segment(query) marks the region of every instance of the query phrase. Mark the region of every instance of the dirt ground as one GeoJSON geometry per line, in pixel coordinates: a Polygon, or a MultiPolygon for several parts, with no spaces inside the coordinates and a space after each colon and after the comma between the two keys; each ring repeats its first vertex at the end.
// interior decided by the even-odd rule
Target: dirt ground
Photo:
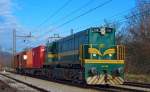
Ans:
{"type": "Polygon", "coordinates": [[[15,89],[10,87],[10,86],[6,84],[2,81],[0,79],[0,92],[16,92],[16,90],[15,89]]]}
{"type": "Polygon", "coordinates": [[[40,92],[38,90],[34,89],[33,88],[23,84],[15,81],[6,77],[5,77],[1,75],[0,76],[0,92],[40,92]]]}

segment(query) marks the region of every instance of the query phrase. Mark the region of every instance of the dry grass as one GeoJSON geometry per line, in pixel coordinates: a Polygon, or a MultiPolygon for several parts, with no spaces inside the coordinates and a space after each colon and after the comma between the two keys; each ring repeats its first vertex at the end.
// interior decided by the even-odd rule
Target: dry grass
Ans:
{"type": "Polygon", "coordinates": [[[146,75],[132,74],[126,74],[125,77],[126,81],[140,82],[146,83],[150,83],[150,75],[146,75]]]}

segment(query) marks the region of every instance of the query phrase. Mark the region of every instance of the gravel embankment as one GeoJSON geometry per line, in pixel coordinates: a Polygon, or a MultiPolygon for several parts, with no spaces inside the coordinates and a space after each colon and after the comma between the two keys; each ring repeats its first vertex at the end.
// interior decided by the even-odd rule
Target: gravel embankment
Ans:
{"type": "Polygon", "coordinates": [[[23,84],[17,82],[11,79],[5,77],[1,75],[0,76],[0,92],[40,92],[38,90],[34,89],[23,84]]]}
{"type": "MultiPolygon", "coordinates": [[[[62,83],[57,83],[45,80],[43,80],[39,79],[26,76],[24,76],[20,75],[7,72],[8,73],[4,73],[7,75],[16,79],[32,85],[35,86],[39,87],[40,88],[44,89],[50,92],[105,92],[103,91],[98,90],[87,88],[83,88],[70,85],[60,84],[62,83]]],[[[32,92],[34,92],[33,90],[32,92]]]]}

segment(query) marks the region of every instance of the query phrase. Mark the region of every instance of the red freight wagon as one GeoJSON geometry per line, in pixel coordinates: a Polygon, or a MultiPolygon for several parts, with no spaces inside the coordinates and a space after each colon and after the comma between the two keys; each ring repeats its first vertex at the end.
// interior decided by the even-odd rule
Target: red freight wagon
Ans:
{"type": "Polygon", "coordinates": [[[21,52],[15,56],[16,60],[15,61],[15,67],[18,73],[22,73],[34,75],[34,74],[39,75],[41,75],[42,67],[45,61],[45,46],[41,46],[43,45],[36,47],[28,50],[26,51],[21,52]]]}
{"type": "Polygon", "coordinates": [[[45,46],[41,45],[32,49],[33,61],[33,68],[42,68],[43,65],[45,61],[45,46]]]}

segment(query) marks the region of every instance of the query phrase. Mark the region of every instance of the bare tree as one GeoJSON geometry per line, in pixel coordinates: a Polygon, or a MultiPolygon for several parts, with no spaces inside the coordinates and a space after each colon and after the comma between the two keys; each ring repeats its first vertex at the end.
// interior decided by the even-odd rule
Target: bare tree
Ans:
{"type": "Polygon", "coordinates": [[[137,8],[131,12],[132,13],[128,16],[127,17],[128,20],[126,28],[127,34],[125,42],[126,43],[127,51],[127,62],[130,67],[129,68],[130,72],[139,73],[146,73],[144,74],[150,73],[150,41],[150,0],[137,0],[136,6],[137,8]]]}

